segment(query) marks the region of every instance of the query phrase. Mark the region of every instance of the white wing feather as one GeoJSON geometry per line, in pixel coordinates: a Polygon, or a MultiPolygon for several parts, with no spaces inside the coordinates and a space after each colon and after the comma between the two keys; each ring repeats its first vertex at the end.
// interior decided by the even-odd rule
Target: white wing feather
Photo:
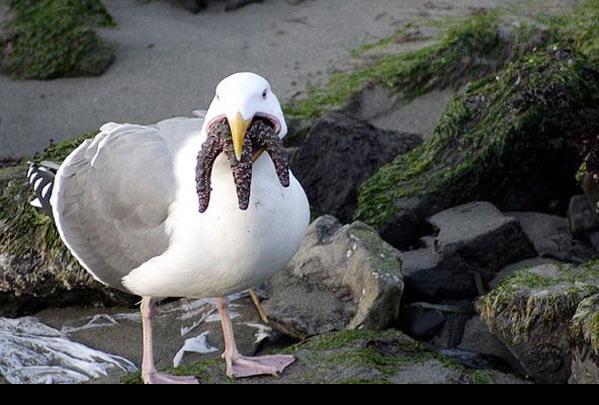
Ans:
{"type": "Polygon", "coordinates": [[[163,254],[169,248],[169,237],[166,225],[169,209],[176,196],[176,181],[174,173],[174,158],[186,140],[200,132],[204,119],[176,118],[151,126],[107,123],[94,139],[86,141],[66,159],[57,174],[52,200],[54,215],[59,231],[66,244],[86,269],[100,281],[115,288],[126,290],[121,280],[134,269],[152,258],[163,254]]]}

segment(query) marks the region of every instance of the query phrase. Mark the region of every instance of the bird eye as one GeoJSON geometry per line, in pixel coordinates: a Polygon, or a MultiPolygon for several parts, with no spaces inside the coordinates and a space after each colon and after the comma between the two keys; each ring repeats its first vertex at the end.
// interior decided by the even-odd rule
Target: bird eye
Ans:
{"type": "Polygon", "coordinates": [[[262,97],[265,101],[266,100],[268,95],[268,91],[266,88],[263,92],[262,97]]]}

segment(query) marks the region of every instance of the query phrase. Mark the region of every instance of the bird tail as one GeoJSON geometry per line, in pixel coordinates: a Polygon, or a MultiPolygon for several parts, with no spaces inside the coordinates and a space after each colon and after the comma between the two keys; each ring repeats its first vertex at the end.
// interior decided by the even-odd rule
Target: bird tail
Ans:
{"type": "Polygon", "coordinates": [[[44,161],[40,163],[33,162],[29,162],[29,169],[27,175],[29,181],[33,188],[37,198],[30,203],[33,206],[42,210],[52,218],[53,217],[52,208],[50,200],[52,195],[56,174],[60,166],[56,163],[44,161]]]}

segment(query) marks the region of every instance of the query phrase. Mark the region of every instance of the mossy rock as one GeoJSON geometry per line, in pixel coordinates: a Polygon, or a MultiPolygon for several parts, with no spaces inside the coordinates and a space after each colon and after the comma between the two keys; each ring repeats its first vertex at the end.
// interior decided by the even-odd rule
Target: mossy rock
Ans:
{"type": "MultiPolygon", "coordinates": [[[[294,354],[298,361],[291,366],[278,378],[266,377],[238,380],[239,384],[432,384],[472,384],[517,383],[523,381],[518,378],[493,371],[477,371],[469,370],[426,349],[416,342],[396,330],[382,331],[359,330],[359,331],[329,333],[312,338],[302,343],[283,350],[284,354],[294,354]]],[[[223,360],[208,360],[189,367],[172,370],[176,375],[191,375],[199,377],[203,384],[227,384],[234,383],[225,376],[225,365],[223,360]]],[[[128,376],[123,382],[133,384],[141,382],[139,374],[128,376]]]]}
{"type": "Polygon", "coordinates": [[[452,100],[433,136],[421,147],[406,155],[398,157],[363,184],[359,192],[359,205],[356,218],[379,228],[387,240],[398,246],[411,242],[427,230],[422,228],[425,218],[444,209],[470,201],[490,201],[505,211],[557,211],[565,211],[569,197],[577,192],[576,175],[582,160],[578,154],[578,142],[589,134],[599,132],[599,71],[588,62],[587,58],[575,51],[562,48],[553,48],[528,54],[499,74],[473,84],[452,100]]]}
{"type": "MultiPolygon", "coordinates": [[[[549,38],[543,26],[524,23],[516,25],[505,22],[498,14],[490,13],[485,15],[473,16],[452,24],[447,21],[451,28],[443,30],[438,37],[438,43],[415,51],[394,53],[383,56],[355,70],[333,74],[326,86],[308,86],[306,97],[296,100],[286,108],[287,114],[294,118],[299,117],[313,119],[337,108],[345,107],[364,88],[373,84],[389,89],[392,94],[397,94],[401,100],[408,102],[431,91],[449,88],[458,88],[471,80],[477,80],[505,67],[508,62],[516,59],[533,48],[543,46],[549,38]]],[[[395,33],[391,38],[382,41],[377,45],[364,47],[370,49],[379,46],[389,45],[399,33],[395,33]]]]}
{"type": "Polygon", "coordinates": [[[571,44],[586,55],[595,64],[599,63],[599,0],[585,0],[580,2],[571,10],[567,13],[562,15],[544,16],[540,16],[544,23],[547,23],[553,32],[553,40],[567,42],[571,44]]]}
{"type": "MultiPolygon", "coordinates": [[[[33,190],[26,177],[27,167],[19,166],[0,169],[0,316],[19,316],[32,313],[45,307],[75,304],[89,305],[102,304],[133,304],[136,298],[108,289],[93,279],[79,264],[62,242],[51,218],[29,204],[35,198],[33,190]]],[[[93,136],[95,132],[52,147],[42,154],[40,158],[60,162],[84,139],[93,136]]]]}
{"type": "Polygon", "coordinates": [[[570,379],[570,384],[599,384],[599,294],[584,300],[579,306],[572,322],[572,340],[574,355],[572,366],[572,376],[570,379]]]}
{"type": "Polygon", "coordinates": [[[572,352],[570,325],[580,303],[586,298],[599,292],[599,262],[591,262],[585,265],[577,266],[562,264],[546,264],[521,270],[502,282],[499,286],[477,302],[477,308],[492,333],[496,335],[510,350],[520,362],[525,370],[538,383],[566,383],[571,375],[572,352]]]}
{"type": "Polygon", "coordinates": [[[12,10],[11,17],[4,27],[6,32],[0,42],[0,64],[7,73],[18,79],[38,79],[47,80],[61,77],[98,76],[105,72],[113,62],[115,57],[113,47],[101,39],[92,28],[96,26],[112,27],[115,22],[99,0],[13,0],[9,2],[12,10]]]}

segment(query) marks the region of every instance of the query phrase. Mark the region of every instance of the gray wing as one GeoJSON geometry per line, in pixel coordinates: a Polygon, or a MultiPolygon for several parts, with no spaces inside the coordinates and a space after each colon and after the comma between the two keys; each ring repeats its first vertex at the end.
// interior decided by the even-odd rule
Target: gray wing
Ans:
{"type": "Polygon", "coordinates": [[[169,240],[166,228],[169,207],[174,202],[176,190],[173,162],[174,156],[188,138],[199,134],[204,119],[187,119],[179,118],[161,122],[154,126],[106,124],[97,137],[84,143],[67,158],[57,173],[52,199],[55,220],[63,240],[81,263],[98,280],[114,288],[125,290],[121,280],[128,273],[150,259],[164,253],[168,248],[169,240]]]}

